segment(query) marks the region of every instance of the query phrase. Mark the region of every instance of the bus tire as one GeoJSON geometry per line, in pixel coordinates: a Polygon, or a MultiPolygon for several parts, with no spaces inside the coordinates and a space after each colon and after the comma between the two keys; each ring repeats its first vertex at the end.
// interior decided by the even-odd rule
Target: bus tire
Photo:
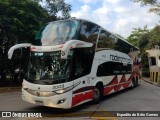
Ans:
{"type": "Polygon", "coordinates": [[[93,99],[93,103],[96,104],[97,104],[101,101],[102,97],[102,90],[101,86],[96,86],[94,90],[93,99]]]}
{"type": "Polygon", "coordinates": [[[136,87],[136,82],[135,77],[132,81],[131,87],[132,89],[136,87]]]}
{"type": "Polygon", "coordinates": [[[136,79],[136,86],[138,86],[139,85],[138,80],[139,80],[137,76],[136,79]]]}

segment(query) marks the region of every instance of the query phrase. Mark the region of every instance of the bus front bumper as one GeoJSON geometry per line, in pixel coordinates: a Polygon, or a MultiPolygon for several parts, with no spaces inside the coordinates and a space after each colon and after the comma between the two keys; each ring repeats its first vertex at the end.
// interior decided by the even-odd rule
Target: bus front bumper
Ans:
{"type": "Polygon", "coordinates": [[[41,92],[36,92],[35,95],[32,94],[23,88],[22,89],[22,98],[23,100],[28,102],[31,103],[39,105],[52,107],[57,108],[62,108],[67,109],[71,108],[72,98],[71,100],[72,96],[72,93],[70,92],[65,93],[61,94],[57,94],[52,96],[46,96],[48,97],[41,96],[41,92]]]}

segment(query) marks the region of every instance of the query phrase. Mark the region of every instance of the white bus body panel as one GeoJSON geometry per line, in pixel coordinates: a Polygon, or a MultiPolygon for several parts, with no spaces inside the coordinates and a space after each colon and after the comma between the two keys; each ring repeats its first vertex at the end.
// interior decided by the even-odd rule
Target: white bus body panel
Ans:
{"type": "Polygon", "coordinates": [[[72,107],[79,105],[85,102],[90,101],[93,99],[94,86],[92,84],[93,80],[91,76],[90,78],[88,74],[87,76],[82,77],[75,80],[73,81],[75,82],[79,82],[80,84],[80,85],[74,88],[73,91],[72,103],[72,107]]]}
{"type": "MultiPolygon", "coordinates": [[[[112,60],[110,56],[111,55],[122,57],[127,59],[128,60],[117,61],[121,63],[132,64],[133,61],[131,59],[128,55],[121,52],[120,52],[113,50],[102,50],[104,51],[99,51],[95,53],[95,57],[94,58],[92,67],[91,72],[91,76],[96,77],[97,70],[99,65],[104,63],[107,62],[111,62],[109,61],[116,62],[118,62],[113,60],[112,60]]],[[[105,76],[108,77],[114,77],[115,75],[111,76],[105,76]]]]}
{"type": "Polygon", "coordinates": [[[53,93],[52,91],[62,90],[61,89],[63,88],[58,88],[58,86],[64,86],[64,88],[66,88],[70,86],[73,86],[73,82],[68,82],[67,84],[63,83],[64,84],[48,85],[43,85],[30,83],[25,80],[23,81],[22,94],[22,99],[26,101],[34,104],[38,104],[38,102],[41,102],[43,106],[46,106],[58,108],[71,108],[72,94],[72,89],[69,91],[65,93],[59,94],[51,94],[53,93]],[[66,100],[62,103],[58,104],[58,102],[61,100],[66,100]],[[26,90],[24,89],[29,88],[26,90]]]}

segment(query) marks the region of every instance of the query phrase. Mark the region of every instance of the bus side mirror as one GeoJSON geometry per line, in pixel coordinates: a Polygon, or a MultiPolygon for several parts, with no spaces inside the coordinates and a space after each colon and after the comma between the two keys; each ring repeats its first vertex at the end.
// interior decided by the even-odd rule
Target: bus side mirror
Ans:
{"type": "Polygon", "coordinates": [[[24,43],[22,44],[18,44],[11,47],[8,52],[8,59],[11,59],[13,54],[14,50],[25,47],[29,47],[33,44],[28,43],[24,43]]]}
{"type": "Polygon", "coordinates": [[[67,59],[68,55],[70,49],[75,48],[79,48],[88,47],[92,47],[93,45],[93,43],[90,43],[78,40],[70,40],[66,42],[61,50],[61,59],[67,59]]]}

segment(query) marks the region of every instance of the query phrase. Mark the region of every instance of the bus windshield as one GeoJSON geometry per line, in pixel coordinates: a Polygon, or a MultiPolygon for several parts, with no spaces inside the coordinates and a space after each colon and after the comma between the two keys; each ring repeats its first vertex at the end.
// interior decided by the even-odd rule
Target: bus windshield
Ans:
{"type": "Polygon", "coordinates": [[[69,66],[71,60],[69,59],[71,58],[65,59],[61,59],[60,57],[61,53],[60,51],[57,51],[53,52],[42,52],[44,53],[36,52],[31,52],[29,65],[28,74],[28,80],[43,81],[53,81],[68,78],[69,76],[70,71],[69,66]]]}
{"type": "Polygon", "coordinates": [[[49,46],[54,45],[63,44],[67,41],[73,39],[75,39],[76,35],[76,32],[79,26],[79,21],[69,20],[65,20],[67,21],[58,21],[49,23],[49,24],[39,31],[39,32],[36,36],[36,40],[41,40],[42,47],[43,46],[49,46]]]}

